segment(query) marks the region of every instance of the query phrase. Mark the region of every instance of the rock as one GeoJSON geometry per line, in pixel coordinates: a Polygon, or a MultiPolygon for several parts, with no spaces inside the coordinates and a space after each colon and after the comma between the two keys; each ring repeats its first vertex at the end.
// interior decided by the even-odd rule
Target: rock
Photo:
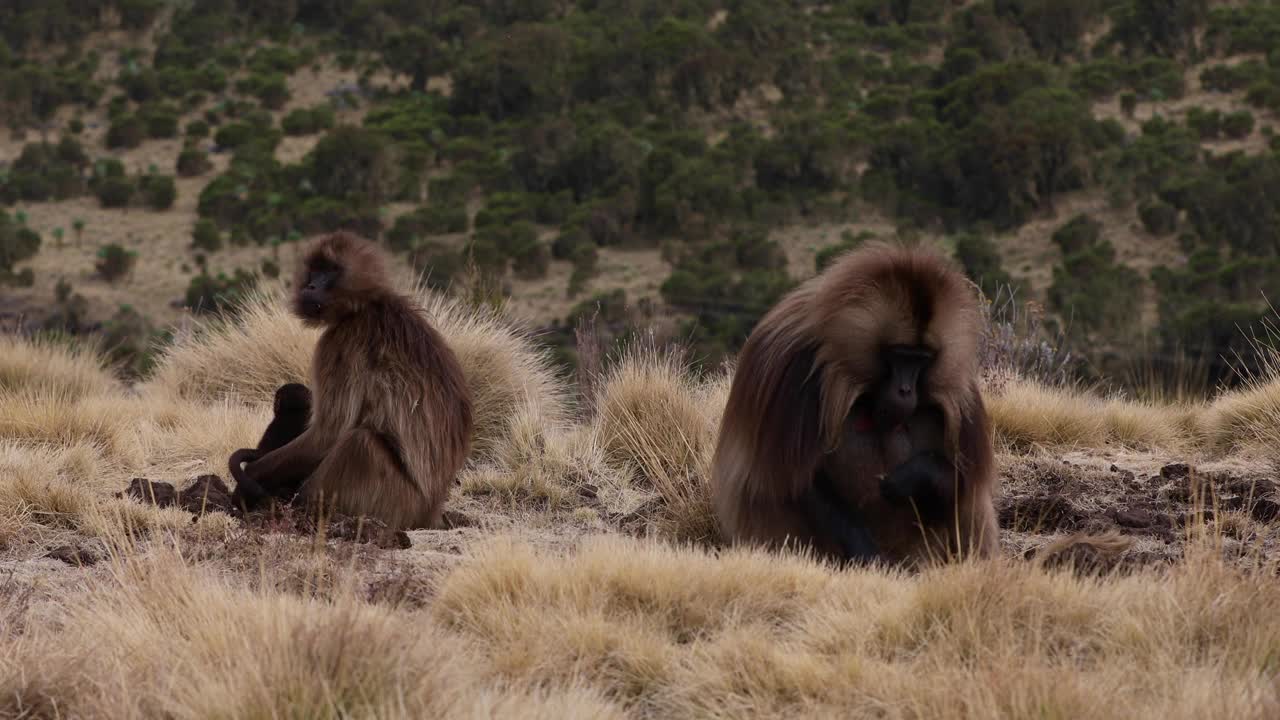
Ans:
{"type": "Polygon", "coordinates": [[[1187,463],[1172,463],[1161,468],[1160,472],[1160,476],[1167,480],[1179,480],[1188,478],[1190,476],[1192,469],[1187,463]]]}
{"type": "Polygon", "coordinates": [[[159,507],[168,507],[177,504],[177,494],[173,485],[166,482],[153,481],[143,478],[133,478],[123,494],[145,504],[153,504],[159,507]]]}
{"type": "Polygon", "coordinates": [[[105,557],[105,550],[92,543],[79,543],[59,546],[49,551],[45,557],[59,560],[70,565],[87,567],[97,564],[105,557]]]}
{"type": "Polygon", "coordinates": [[[205,475],[195,478],[190,486],[178,495],[178,505],[187,511],[198,514],[218,511],[229,512],[232,507],[231,491],[220,477],[216,475],[205,475]]]}
{"type": "Polygon", "coordinates": [[[1276,521],[1280,516],[1280,504],[1271,499],[1260,499],[1255,501],[1251,509],[1251,515],[1256,521],[1268,523],[1276,521]]]}
{"type": "Polygon", "coordinates": [[[1111,512],[1112,518],[1120,525],[1124,527],[1139,529],[1149,528],[1157,524],[1157,518],[1151,511],[1139,509],[1118,509],[1111,512]]]}

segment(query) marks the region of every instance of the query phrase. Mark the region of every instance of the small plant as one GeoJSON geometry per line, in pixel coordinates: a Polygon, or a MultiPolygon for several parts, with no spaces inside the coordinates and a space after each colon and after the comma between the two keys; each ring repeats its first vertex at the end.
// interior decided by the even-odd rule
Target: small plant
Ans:
{"type": "Polygon", "coordinates": [[[1146,230],[1154,235],[1160,236],[1169,235],[1177,230],[1178,220],[1178,210],[1162,200],[1155,200],[1144,204],[1139,207],[1140,218],[1146,230]]]}
{"type": "Polygon", "coordinates": [[[123,115],[113,120],[108,130],[106,138],[106,146],[111,149],[123,148],[128,149],[136,148],[141,144],[147,133],[146,125],[141,119],[134,115],[123,115]]]}
{"type": "Polygon", "coordinates": [[[97,254],[98,259],[95,264],[95,272],[108,282],[113,284],[117,281],[130,273],[137,260],[137,252],[113,243],[101,247],[97,254]]]}
{"type": "Polygon", "coordinates": [[[1249,136],[1253,131],[1255,124],[1254,116],[1247,109],[1225,114],[1222,119],[1222,133],[1232,139],[1242,139],[1249,136]]]}
{"type": "Polygon", "coordinates": [[[59,248],[63,248],[64,230],[62,227],[55,227],[51,232],[55,241],[55,247],[59,248]]]}
{"type": "Polygon", "coordinates": [[[192,177],[201,175],[211,170],[213,166],[204,150],[191,146],[187,146],[179,153],[175,168],[177,174],[182,177],[192,177]]]}
{"type": "Polygon", "coordinates": [[[193,238],[192,247],[207,252],[218,252],[223,246],[221,233],[213,221],[201,218],[197,221],[193,230],[193,238]]]}
{"type": "Polygon", "coordinates": [[[86,224],[83,218],[74,218],[72,224],[73,230],[76,235],[76,244],[78,248],[81,244],[86,224]]]}
{"type": "Polygon", "coordinates": [[[154,210],[161,211],[171,208],[176,199],[176,186],[172,176],[151,174],[143,177],[141,181],[141,189],[147,205],[154,210]]]}
{"type": "Polygon", "coordinates": [[[135,184],[130,178],[117,176],[108,176],[96,182],[95,193],[100,203],[103,208],[120,208],[127,207],[130,203],[135,191],[135,184]]]}
{"type": "Polygon", "coordinates": [[[1136,94],[1132,92],[1125,92],[1120,97],[1120,105],[1122,113],[1127,117],[1133,117],[1136,110],[1138,99],[1136,94]]]}

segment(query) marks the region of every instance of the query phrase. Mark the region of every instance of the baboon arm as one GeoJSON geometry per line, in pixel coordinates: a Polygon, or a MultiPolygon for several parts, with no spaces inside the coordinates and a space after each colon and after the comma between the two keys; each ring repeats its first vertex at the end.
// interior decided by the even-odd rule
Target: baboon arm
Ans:
{"type": "Polygon", "coordinates": [[[305,432],[287,444],[260,457],[247,465],[244,470],[247,479],[269,492],[275,483],[309,475],[322,461],[325,453],[319,442],[310,433],[305,432]]]}
{"type": "Polygon", "coordinates": [[[840,547],[844,560],[859,563],[871,562],[880,556],[879,549],[858,510],[848,505],[831,490],[825,477],[819,474],[810,488],[799,497],[799,505],[818,534],[833,539],[840,547]]]}

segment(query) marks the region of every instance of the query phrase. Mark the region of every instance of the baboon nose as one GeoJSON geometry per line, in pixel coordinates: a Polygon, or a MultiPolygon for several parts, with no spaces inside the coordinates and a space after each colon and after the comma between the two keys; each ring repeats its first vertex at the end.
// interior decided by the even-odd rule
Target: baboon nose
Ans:
{"type": "Polygon", "coordinates": [[[905,384],[900,386],[899,390],[899,394],[904,397],[910,396],[913,392],[913,388],[910,384],[905,384]]]}

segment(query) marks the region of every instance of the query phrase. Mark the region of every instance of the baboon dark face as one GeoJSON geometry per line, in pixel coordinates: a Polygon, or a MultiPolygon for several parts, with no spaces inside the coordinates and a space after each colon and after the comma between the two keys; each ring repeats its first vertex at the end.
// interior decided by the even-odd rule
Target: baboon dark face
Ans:
{"type": "Polygon", "coordinates": [[[309,410],[311,403],[311,392],[305,385],[298,383],[289,383],[278,388],[275,394],[273,408],[274,414],[305,412],[309,410]]]}
{"type": "Polygon", "coordinates": [[[297,290],[296,311],[304,320],[317,321],[325,319],[334,292],[342,278],[342,268],[321,256],[308,265],[305,283],[297,290]]]}
{"type": "Polygon", "coordinates": [[[872,394],[873,408],[872,414],[876,430],[888,431],[898,427],[914,414],[919,404],[924,377],[935,356],[934,352],[927,347],[919,346],[896,345],[887,347],[882,353],[883,373],[872,394]]]}

